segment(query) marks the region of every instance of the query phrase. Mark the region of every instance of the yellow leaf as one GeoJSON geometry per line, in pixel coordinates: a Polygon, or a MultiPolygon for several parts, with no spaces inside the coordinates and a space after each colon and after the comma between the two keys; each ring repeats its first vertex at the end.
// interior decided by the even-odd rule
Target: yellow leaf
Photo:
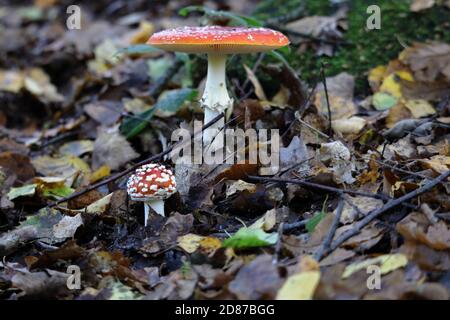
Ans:
{"type": "Polygon", "coordinates": [[[334,130],[343,134],[356,134],[360,132],[364,127],[366,123],[366,120],[360,117],[354,116],[351,117],[347,119],[341,119],[333,120],[332,123],[333,130],[334,130]]]}
{"type": "Polygon", "coordinates": [[[249,67],[244,64],[244,68],[246,72],[248,79],[250,80],[253,85],[255,89],[255,93],[258,98],[258,99],[262,100],[267,101],[267,98],[263,89],[259,81],[254,73],[249,67]]]}
{"type": "Polygon", "coordinates": [[[385,78],[380,88],[380,92],[383,92],[391,94],[392,96],[396,98],[400,98],[402,97],[401,86],[399,80],[399,78],[409,81],[414,81],[413,77],[410,72],[404,71],[398,71],[392,74],[391,74],[385,78]]]}
{"type": "Polygon", "coordinates": [[[361,262],[358,262],[348,265],[345,269],[342,275],[342,278],[345,279],[349,277],[354,273],[363,270],[372,265],[379,265],[381,274],[386,274],[399,268],[403,267],[407,265],[408,261],[406,256],[402,254],[385,254],[387,255],[382,255],[375,258],[368,259],[361,262]]]}
{"type": "Polygon", "coordinates": [[[409,100],[405,100],[404,104],[411,112],[414,118],[420,118],[432,115],[434,115],[436,112],[434,108],[430,103],[425,100],[419,99],[411,99],[409,100]]]}
{"type": "Polygon", "coordinates": [[[203,252],[209,253],[213,252],[218,249],[222,246],[222,242],[217,238],[213,237],[202,237],[204,238],[199,241],[199,245],[203,252]]]}
{"type": "Polygon", "coordinates": [[[109,166],[105,165],[103,165],[94,172],[92,174],[90,178],[90,182],[93,183],[102,179],[105,177],[110,175],[111,170],[109,166]]]}
{"type": "Polygon", "coordinates": [[[429,159],[424,159],[420,160],[423,164],[425,168],[430,168],[436,172],[441,174],[446,172],[449,168],[450,164],[450,157],[445,156],[441,155],[438,155],[434,156],[429,159]]]}
{"type": "Polygon", "coordinates": [[[132,36],[130,40],[131,45],[132,44],[140,44],[145,43],[152,34],[153,34],[154,30],[154,26],[151,22],[145,21],[141,21],[138,30],[132,36]]]}
{"type": "MultiPolygon", "coordinates": [[[[105,212],[109,205],[110,204],[113,193],[111,193],[87,206],[85,211],[88,213],[95,213],[95,214],[99,213],[101,214],[105,212]]],[[[82,211],[84,211],[84,209],[79,210],[82,211]]]]}
{"type": "Polygon", "coordinates": [[[282,287],[278,292],[276,299],[279,300],[311,300],[313,296],[319,282],[320,278],[320,271],[307,271],[289,277],[286,281],[282,287]]]}
{"type": "Polygon", "coordinates": [[[179,247],[186,251],[187,253],[191,253],[195,252],[200,245],[200,241],[205,237],[193,234],[187,234],[182,236],[178,237],[177,243],[179,247]]]}
{"type": "Polygon", "coordinates": [[[276,211],[275,209],[271,209],[266,212],[264,216],[260,218],[252,224],[249,228],[256,229],[264,229],[262,230],[267,231],[272,230],[276,223],[276,211]]]}
{"type": "Polygon", "coordinates": [[[385,76],[387,68],[386,67],[381,65],[374,68],[369,71],[368,81],[373,90],[377,90],[385,76]]]}

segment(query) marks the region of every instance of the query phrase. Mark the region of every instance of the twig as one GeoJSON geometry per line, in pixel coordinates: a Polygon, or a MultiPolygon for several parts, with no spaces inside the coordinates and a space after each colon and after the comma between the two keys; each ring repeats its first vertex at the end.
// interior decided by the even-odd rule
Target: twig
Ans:
{"type": "Polygon", "coordinates": [[[328,92],[326,79],[325,74],[325,67],[322,61],[321,66],[321,71],[322,81],[324,88],[326,100],[328,116],[329,127],[328,128],[328,135],[331,136],[332,134],[332,121],[331,110],[330,105],[328,92]]]}
{"type": "Polygon", "coordinates": [[[283,178],[260,177],[258,176],[248,176],[249,179],[257,181],[263,181],[283,183],[287,183],[296,184],[304,186],[323,190],[336,193],[341,194],[345,193],[367,197],[376,198],[384,200],[390,200],[391,198],[382,194],[375,194],[358,191],[337,188],[306,181],[302,180],[289,179],[283,178]]]}
{"type": "Polygon", "coordinates": [[[316,89],[317,85],[317,80],[316,80],[313,85],[312,89],[304,103],[302,105],[297,112],[298,112],[298,114],[285,131],[281,136],[281,139],[285,137],[285,136],[291,129],[295,123],[296,121],[300,121],[303,114],[307,108],[308,104],[309,104],[314,93],[316,89]]]}
{"type": "Polygon", "coordinates": [[[322,136],[328,140],[332,140],[331,137],[317,129],[310,125],[304,121],[300,119],[295,119],[305,126],[311,130],[322,136]]]}
{"type": "MultiPolygon", "coordinates": [[[[270,177],[246,176],[250,179],[257,181],[275,182],[282,183],[289,183],[296,184],[304,186],[323,190],[340,194],[350,194],[360,196],[373,198],[380,199],[384,201],[388,201],[392,200],[392,198],[383,194],[377,194],[369,193],[358,191],[345,189],[341,189],[319,184],[306,181],[302,180],[286,179],[270,177]]],[[[402,205],[406,207],[415,209],[416,207],[414,205],[410,204],[405,201],[402,205]]]]}
{"type": "MultiPolygon", "coordinates": [[[[191,143],[191,141],[180,141],[182,142],[173,145],[168,148],[164,151],[147,159],[143,160],[127,169],[123,171],[111,176],[108,178],[95,184],[89,186],[83,190],[74,193],[69,196],[65,197],[54,202],[48,205],[47,207],[51,208],[63,202],[66,202],[70,200],[78,197],[89,192],[118,179],[132,172],[137,168],[143,165],[153,161],[158,160],[162,158],[167,154],[169,154],[177,145],[183,146],[188,143],[191,143]]],[[[225,115],[220,114],[203,126],[201,131],[194,133],[194,136],[202,132],[211,126],[223,117],[225,115]]]]}
{"type": "MultiPolygon", "coordinates": [[[[374,159],[375,162],[379,163],[382,167],[387,168],[400,173],[409,174],[409,175],[424,179],[428,180],[432,180],[433,178],[419,173],[408,170],[403,169],[395,167],[395,166],[387,164],[386,162],[374,159]]],[[[442,184],[446,184],[446,182],[442,182],[442,184]]]]}
{"type": "Polygon", "coordinates": [[[447,171],[436,178],[426,184],[422,187],[411,192],[399,198],[392,200],[388,202],[382,207],[378,209],[374,210],[365,217],[359,221],[354,224],[354,227],[341,235],[331,244],[329,249],[324,252],[324,257],[339,247],[343,243],[350,238],[357,234],[367,225],[376,218],[382,214],[405,202],[410,200],[430,190],[437,185],[448,178],[450,175],[450,170],[447,171]]]}
{"type": "Polygon", "coordinates": [[[325,252],[329,251],[329,248],[338,227],[343,210],[344,206],[344,201],[343,196],[341,196],[339,202],[338,206],[336,210],[336,216],[335,216],[321,247],[319,249],[315,254],[314,257],[317,261],[320,261],[323,257],[325,252]]]}
{"type": "Polygon", "coordinates": [[[283,227],[283,230],[284,232],[292,230],[306,225],[309,220],[310,219],[307,219],[292,223],[285,223],[283,227]]]}
{"type": "Polygon", "coordinates": [[[281,222],[279,226],[277,231],[278,235],[278,239],[275,248],[275,252],[274,256],[273,263],[276,264],[278,263],[282,248],[282,237],[284,229],[284,222],[281,222]]]}

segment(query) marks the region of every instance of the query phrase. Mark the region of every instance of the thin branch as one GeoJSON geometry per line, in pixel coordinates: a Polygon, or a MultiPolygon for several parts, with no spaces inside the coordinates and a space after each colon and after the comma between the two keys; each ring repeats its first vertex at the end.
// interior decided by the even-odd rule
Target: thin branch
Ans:
{"type": "MultiPolygon", "coordinates": [[[[182,142],[173,145],[168,148],[164,151],[147,159],[143,160],[127,169],[114,175],[113,175],[106,179],[95,184],[89,186],[83,190],[74,193],[69,196],[65,197],[54,202],[48,205],[49,208],[53,207],[61,203],[71,200],[89,192],[118,179],[132,172],[137,168],[143,165],[162,158],[166,155],[170,153],[177,145],[184,146],[192,141],[180,141],[182,142]]],[[[208,128],[221,119],[225,115],[220,114],[203,126],[201,131],[194,133],[194,137],[208,128]]]]}
{"type": "Polygon", "coordinates": [[[285,136],[291,129],[294,125],[296,121],[301,121],[301,118],[311,100],[312,97],[316,89],[317,85],[317,80],[316,80],[312,88],[312,89],[307,98],[298,111],[298,114],[285,131],[281,136],[281,139],[285,137],[285,136]]]}
{"type": "Polygon", "coordinates": [[[382,207],[378,209],[374,210],[362,219],[354,224],[354,227],[341,235],[333,242],[328,250],[324,252],[324,257],[330,253],[339,247],[339,246],[350,238],[356,235],[366,226],[377,217],[386,212],[401,204],[414,198],[430,190],[440,183],[447,179],[450,175],[450,170],[447,171],[436,178],[426,184],[422,187],[411,192],[399,198],[391,200],[382,207]]]}
{"type": "Polygon", "coordinates": [[[385,195],[381,194],[375,194],[358,191],[337,188],[306,181],[302,180],[289,179],[283,178],[262,177],[256,176],[248,176],[249,179],[257,181],[265,181],[270,182],[287,183],[296,184],[304,186],[323,190],[335,193],[341,194],[345,193],[349,194],[381,199],[384,200],[390,200],[391,198],[385,195]]]}
{"type": "Polygon", "coordinates": [[[283,227],[283,231],[285,232],[288,231],[301,227],[305,226],[308,223],[309,219],[305,219],[297,222],[291,223],[285,223],[283,227]]]}
{"type": "Polygon", "coordinates": [[[298,121],[303,125],[310,129],[311,130],[322,136],[328,140],[332,140],[331,137],[317,129],[310,125],[304,121],[300,119],[295,119],[298,121]]]}
{"type": "Polygon", "coordinates": [[[322,61],[321,66],[321,71],[322,81],[324,88],[326,100],[328,116],[329,127],[328,128],[328,135],[331,136],[332,134],[332,118],[330,105],[328,91],[325,73],[325,67],[322,61]]]}
{"type": "MultiPolygon", "coordinates": [[[[289,183],[301,185],[307,187],[318,189],[340,194],[348,194],[371,198],[380,199],[384,201],[388,201],[392,200],[392,198],[383,194],[379,193],[375,194],[352,190],[345,189],[341,189],[329,186],[323,185],[302,180],[286,179],[271,177],[247,176],[250,180],[260,181],[284,183],[289,183]]],[[[417,207],[407,202],[405,202],[400,205],[410,208],[414,209],[417,207]]]]}
{"type": "Polygon", "coordinates": [[[339,202],[338,206],[336,210],[336,214],[321,247],[319,249],[315,254],[314,257],[317,261],[320,261],[323,257],[325,252],[329,251],[330,246],[335,234],[338,227],[343,210],[344,206],[344,201],[343,196],[341,196],[339,202]]]}

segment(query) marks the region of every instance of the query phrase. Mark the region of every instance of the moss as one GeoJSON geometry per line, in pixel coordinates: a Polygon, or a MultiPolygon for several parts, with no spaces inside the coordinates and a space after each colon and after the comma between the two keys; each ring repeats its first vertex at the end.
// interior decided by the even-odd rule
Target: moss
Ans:
{"type": "MultiPolygon", "coordinates": [[[[450,43],[450,10],[443,7],[436,7],[417,13],[409,12],[410,0],[356,0],[348,2],[350,7],[348,15],[349,28],[344,36],[344,40],[351,42],[351,46],[339,45],[333,57],[317,57],[312,50],[300,55],[293,50],[287,57],[294,69],[298,70],[306,81],[311,82],[316,76],[322,62],[326,63],[326,74],[330,76],[345,71],[355,75],[357,79],[357,92],[363,92],[367,87],[367,71],[374,66],[387,63],[398,56],[404,45],[409,45],[415,41],[424,42],[428,40],[434,40],[450,43]],[[366,12],[368,5],[377,4],[381,9],[381,30],[366,30],[366,21],[369,16],[366,12]]],[[[284,3],[293,4],[287,8],[304,5],[306,15],[329,15],[337,8],[328,0],[291,0],[284,3]]],[[[283,11],[276,5],[272,9],[271,18],[283,11]]],[[[260,6],[268,8],[270,2],[273,6],[278,0],[266,0],[260,6]]]]}

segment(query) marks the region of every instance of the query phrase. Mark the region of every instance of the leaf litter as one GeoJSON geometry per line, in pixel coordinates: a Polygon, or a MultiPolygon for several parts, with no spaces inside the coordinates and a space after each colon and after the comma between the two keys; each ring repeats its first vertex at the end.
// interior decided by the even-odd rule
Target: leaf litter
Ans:
{"type": "MultiPolygon", "coordinates": [[[[171,133],[181,126],[193,134],[193,120],[202,116],[197,100],[202,91],[203,59],[193,55],[172,55],[143,44],[152,33],[160,29],[199,22],[196,15],[180,18],[174,8],[157,3],[152,10],[140,3],[130,13],[127,7],[105,20],[91,4],[82,9],[89,13],[81,33],[66,30],[63,19],[52,20],[49,11],[64,8],[60,1],[36,1],[30,5],[7,5],[1,19],[6,28],[0,34],[4,46],[0,51],[0,253],[0,298],[5,299],[194,299],[402,299],[406,298],[449,299],[448,271],[450,267],[449,189],[450,151],[449,143],[450,45],[436,40],[406,43],[401,51],[361,74],[332,70],[326,64],[311,71],[328,74],[315,85],[304,80],[300,71],[290,66],[290,54],[334,57],[348,36],[348,9],[338,3],[333,14],[296,17],[282,25],[274,25],[292,39],[291,53],[282,50],[258,57],[232,58],[229,68],[230,91],[236,103],[228,118],[230,128],[269,128],[281,130],[279,172],[264,172],[261,163],[206,166],[176,164],[160,153],[172,146],[171,133]],[[125,189],[127,170],[150,156],[174,169],[179,184],[177,193],[166,202],[166,217],[151,215],[147,227],[142,223],[143,205],[128,198],[125,189]],[[67,290],[68,266],[79,265],[84,276],[80,290],[67,290]],[[366,287],[368,267],[379,267],[383,288],[373,292],[366,287]]],[[[201,9],[202,21],[262,26],[267,22],[246,15],[257,9],[252,1],[243,1],[236,13],[201,9]]],[[[436,5],[447,11],[447,1],[412,0],[410,10],[421,16],[436,5]]],[[[195,9],[180,11],[186,16],[195,9]]],[[[97,5],[106,10],[105,0],[97,5]]]]}

